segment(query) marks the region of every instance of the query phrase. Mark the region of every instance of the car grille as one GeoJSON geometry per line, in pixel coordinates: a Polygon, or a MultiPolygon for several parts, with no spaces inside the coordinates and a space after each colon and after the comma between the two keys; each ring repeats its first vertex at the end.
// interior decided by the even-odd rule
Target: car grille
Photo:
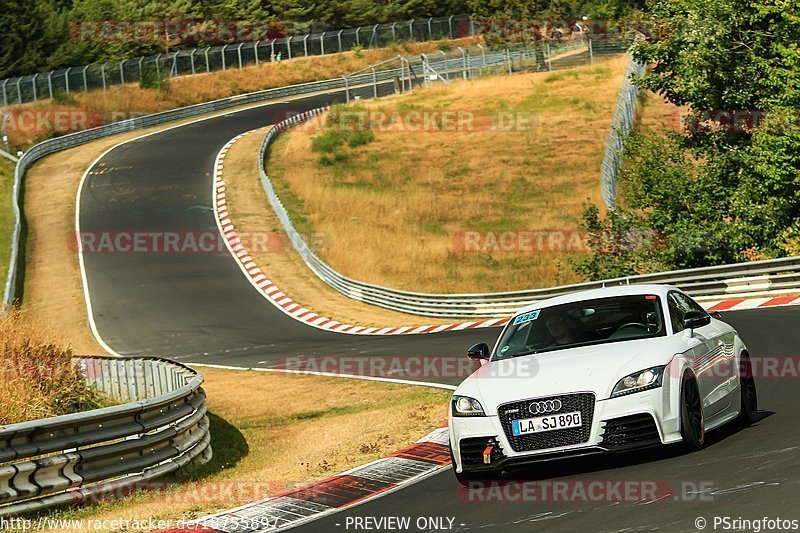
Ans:
{"type": "Polygon", "coordinates": [[[591,393],[580,393],[525,400],[502,405],[498,407],[498,413],[501,424],[513,450],[519,452],[554,448],[579,444],[588,442],[590,435],[595,405],[595,395],[591,393]],[[539,402],[559,399],[563,407],[557,411],[534,415],[539,416],[576,411],[580,411],[583,423],[582,427],[558,430],[520,436],[514,436],[511,428],[513,420],[525,419],[534,417],[529,410],[529,405],[534,402],[539,402]]]}
{"type": "Polygon", "coordinates": [[[475,437],[473,438],[464,438],[459,441],[459,446],[462,465],[466,468],[486,467],[483,460],[483,453],[487,446],[494,445],[491,458],[493,464],[504,456],[497,442],[497,439],[493,437],[475,437]]]}
{"type": "Polygon", "coordinates": [[[612,419],[605,421],[605,427],[600,445],[609,449],[622,449],[630,447],[634,447],[645,446],[653,444],[660,444],[660,436],[654,418],[649,414],[638,414],[612,419]]]}

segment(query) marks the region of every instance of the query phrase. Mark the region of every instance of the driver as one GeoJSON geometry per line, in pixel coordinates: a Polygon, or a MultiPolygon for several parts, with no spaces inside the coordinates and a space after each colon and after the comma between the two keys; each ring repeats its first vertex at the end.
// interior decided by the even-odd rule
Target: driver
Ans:
{"type": "Polygon", "coordinates": [[[551,314],[545,319],[545,324],[554,341],[551,345],[552,346],[572,344],[578,341],[568,324],[566,314],[561,312],[551,314]]]}

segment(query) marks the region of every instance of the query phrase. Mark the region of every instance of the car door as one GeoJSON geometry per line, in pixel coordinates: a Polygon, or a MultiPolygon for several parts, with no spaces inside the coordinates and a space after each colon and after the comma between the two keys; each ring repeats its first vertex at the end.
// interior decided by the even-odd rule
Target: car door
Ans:
{"type": "MultiPolygon", "coordinates": [[[[692,338],[687,337],[687,341],[691,350],[688,354],[691,360],[691,365],[696,377],[706,416],[710,417],[728,406],[722,401],[727,395],[725,385],[727,381],[725,366],[730,363],[726,359],[726,352],[720,330],[713,323],[694,329],[692,338]]],[[[684,335],[683,318],[688,311],[697,311],[706,312],[702,307],[685,295],[677,291],[671,291],[668,295],[668,305],[674,332],[684,335]]]]}

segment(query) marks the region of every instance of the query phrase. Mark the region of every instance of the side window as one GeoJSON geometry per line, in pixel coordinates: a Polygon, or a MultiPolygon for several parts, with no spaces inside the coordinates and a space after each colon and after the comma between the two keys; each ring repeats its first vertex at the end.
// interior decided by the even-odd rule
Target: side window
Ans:
{"type": "Polygon", "coordinates": [[[704,313],[708,313],[704,308],[690,297],[685,295],[679,294],[679,296],[686,300],[690,306],[692,310],[698,311],[704,313]]]}
{"type": "Polygon", "coordinates": [[[686,312],[680,305],[676,297],[677,293],[670,292],[667,299],[670,318],[675,333],[682,331],[684,329],[683,324],[683,318],[686,312]]]}
{"type": "Polygon", "coordinates": [[[683,331],[683,320],[686,313],[690,311],[698,311],[705,314],[707,312],[702,307],[689,297],[681,293],[675,292],[670,292],[668,296],[668,302],[670,314],[675,332],[683,331]]]}

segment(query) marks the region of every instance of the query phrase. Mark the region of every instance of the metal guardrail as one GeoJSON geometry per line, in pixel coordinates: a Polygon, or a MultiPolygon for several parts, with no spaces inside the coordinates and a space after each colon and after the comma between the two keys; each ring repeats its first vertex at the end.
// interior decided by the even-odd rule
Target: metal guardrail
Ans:
{"type": "Polygon", "coordinates": [[[164,476],[191,462],[207,462],[211,457],[209,423],[202,376],[188,367],[165,359],[146,358],[81,357],[74,359],[87,383],[113,400],[125,403],[91,411],[8,425],[0,427],[0,518],[31,513],[58,506],[91,502],[106,497],[115,497],[146,487],[150,481],[164,476]]]}
{"type": "Polygon", "coordinates": [[[603,160],[601,166],[601,188],[602,196],[608,208],[612,209],[616,206],[617,190],[617,177],[623,161],[623,145],[625,137],[632,129],[635,116],[635,109],[638,98],[638,88],[633,81],[643,75],[645,66],[631,57],[626,69],[622,85],[618,94],[611,126],[604,150],[603,160]]]}
{"type": "Polygon", "coordinates": [[[311,270],[324,282],[342,294],[355,300],[392,310],[415,315],[446,318],[490,318],[510,316],[521,307],[546,299],[578,291],[618,285],[652,283],[676,285],[694,297],[707,297],[723,295],[738,295],[758,292],[800,290],[800,257],[794,257],[632,276],[549,288],[497,293],[446,294],[429,294],[397,290],[352,279],[338,272],[316,255],[295,228],[288,213],[277,194],[265,170],[265,161],[270,147],[279,135],[289,128],[323,112],[327,109],[320,108],[286,120],[278,124],[268,132],[260,149],[260,180],[269,200],[291,242],[311,270]]]}
{"type": "MultiPolygon", "coordinates": [[[[10,305],[20,293],[22,278],[20,264],[25,260],[21,255],[24,251],[22,235],[24,229],[20,201],[22,185],[25,173],[32,164],[45,156],[111,135],[138,130],[177,120],[198,117],[231,108],[271,100],[319,92],[347,89],[348,95],[359,87],[368,86],[372,87],[379,83],[387,83],[403,76],[410,77],[421,75],[423,58],[403,58],[408,67],[361,74],[258,91],[122,121],[50,139],[35,145],[20,158],[16,165],[12,195],[12,206],[14,219],[9,266],[3,297],[4,304],[10,305]]],[[[501,52],[470,57],[468,67],[475,69],[505,60],[507,54],[501,52]]],[[[449,70],[462,62],[460,58],[446,59],[434,64],[443,70],[449,70]]],[[[525,50],[514,53],[514,57],[525,54],[525,50]]],[[[368,97],[371,90],[362,95],[368,97]]]]}
{"type": "Polygon", "coordinates": [[[20,77],[0,80],[0,96],[4,106],[51,98],[58,92],[71,93],[99,89],[106,90],[109,86],[140,82],[149,70],[166,77],[174,77],[249,66],[284,59],[339,53],[360,46],[364,48],[384,47],[392,43],[407,41],[427,41],[439,39],[467,37],[474,35],[473,21],[468,14],[412,20],[346,29],[326,31],[217,46],[181,50],[157,55],[75,67],[20,77]]]}

